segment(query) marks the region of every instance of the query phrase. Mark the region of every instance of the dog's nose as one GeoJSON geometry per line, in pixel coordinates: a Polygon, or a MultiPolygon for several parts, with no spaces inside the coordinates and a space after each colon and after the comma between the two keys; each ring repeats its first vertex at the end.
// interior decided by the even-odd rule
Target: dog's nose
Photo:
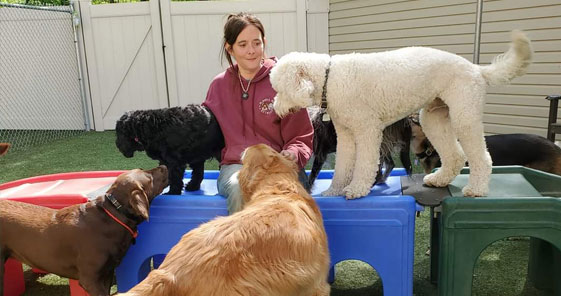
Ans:
{"type": "Polygon", "coordinates": [[[169,171],[168,170],[167,166],[163,165],[159,165],[158,168],[159,169],[164,171],[165,172],[169,171]]]}

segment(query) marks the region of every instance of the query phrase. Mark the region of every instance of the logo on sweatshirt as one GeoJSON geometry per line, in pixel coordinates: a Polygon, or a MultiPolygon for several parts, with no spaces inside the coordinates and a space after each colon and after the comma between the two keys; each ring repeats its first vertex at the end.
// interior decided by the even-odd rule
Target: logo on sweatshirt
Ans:
{"type": "Polygon", "coordinates": [[[273,111],[273,99],[269,98],[265,98],[259,102],[258,107],[259,105],[259,110],[264,114],[270,115],[273,111]]]}

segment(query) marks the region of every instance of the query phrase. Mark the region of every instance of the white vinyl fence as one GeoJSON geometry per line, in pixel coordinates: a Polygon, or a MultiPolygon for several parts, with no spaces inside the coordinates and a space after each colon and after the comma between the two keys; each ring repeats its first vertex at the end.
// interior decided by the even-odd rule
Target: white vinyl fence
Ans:
{"type": "Polygon", "coordinates": [[[113,129],[116,121],[125,111],[183,105],[203,102],[208,86],[213,78],[227,67],[220,63],[221,42],[223,25],[227,14],[245,11],[256,14],[264,24],[267,42],[266,53],[270,56],[281,56],[291,51],[305,51],[328,52],[327,27],[328,0],[307,0],[215,1],[172,2],[168,0],[151,0],[147,2],[95,5],[83,0],[77,3],[81,16],[81,26],[83,34],[82,48],[87,66],[87,76],[93,121],[96,130],[113,129]]]}

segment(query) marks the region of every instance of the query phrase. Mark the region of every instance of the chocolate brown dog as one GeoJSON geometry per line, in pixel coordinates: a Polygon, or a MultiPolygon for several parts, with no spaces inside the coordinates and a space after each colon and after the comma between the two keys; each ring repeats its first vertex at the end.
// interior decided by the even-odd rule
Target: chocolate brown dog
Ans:
{"type": "Polygon", "coordinates": [[[12,144],[6,143],[0,143],[0,156],[2,156],[6,154],[11,145],[12,144]]]}
{"type": "Polygon", "coordinates": [[[92,296],[104,296],[109,295],[115,267],[118,265],[136,236],[137,225],[148,218],[150,202],[168,185],[168,171],[164,165],[150,170],[135,169],[122,174],[114,182],[104,195],[86,203],[71,206],[57,210],[25,203],[7,200],[0,200],[0,296],[3,292],[4,263],[10,256],[30,266],[72,279],[77,279],[82,287],[92,296]]]}

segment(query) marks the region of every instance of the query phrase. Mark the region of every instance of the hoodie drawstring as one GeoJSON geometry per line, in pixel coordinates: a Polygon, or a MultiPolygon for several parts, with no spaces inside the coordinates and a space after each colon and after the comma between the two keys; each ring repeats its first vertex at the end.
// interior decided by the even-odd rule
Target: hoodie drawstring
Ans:
{"type": "Polygon", "coordinates": [[[242,120],[242,135],[245,140],[245,125],[246,127],[245,120],[245,115],[244,106],[243,104],[244,100],[242,99],[240,99],[241,112],[242,120]]]}

